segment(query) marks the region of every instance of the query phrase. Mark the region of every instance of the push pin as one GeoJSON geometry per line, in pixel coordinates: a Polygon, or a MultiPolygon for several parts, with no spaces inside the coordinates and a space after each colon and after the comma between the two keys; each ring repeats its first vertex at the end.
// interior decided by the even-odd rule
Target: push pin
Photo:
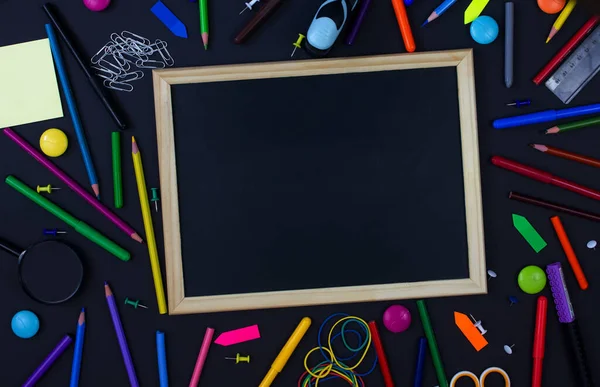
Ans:
{"type": "Polygon", "coordinates": [[[295,52],[298,48],[301,48],[301,44],[302,42],[305,37],[306,36],[300,33],[299,32],[299,36],[296,42],[294,43],[293,44],[294,48],[292,53],[291,56],[292,57],[294,56],[295,52]]]}
{"type": "Polygon", "coordinates": [[[518,303],[518,299],[514,296],[509,296],[508,298],[510,302],[510,305],[508,306],[511,306],[518,303]]]}
{"type": "Polygon", "coordinates": [[[253,6],[257,3],[261,1],[259,0],[252,0],[248,3],[245,3],[246,7],[238,14],[240,15],[246,11],[247,9],[252,10],[253,6]]]}
{"type": "Polygon", "coordinates": [[[513,106],[519,108],[523,106],[528,106],[531,104],[531,100],[529,99],[525,99],[527,100],[515,100],[514,102],[506,104],[506,106],[513,106]]]}
{"type": "Polygon", "coordinates": [[[54,190],[60,190],[60,188],[56,188],[52,187],[50,184],[46,186],[37,186],[37,191],[38,193],[45,192],[50,194],[54,190]]]}
{"type": "Polygon", "coordinates": [[[65,234],[68,232],[56,229],[44,229],[43,232],[44,236],[45,235],[57,236],[59,234],[65,234]]]}
{"type": "Polygon", "coordinates": [[[134,301],[127,298],[126,298],[124,302],[125,305],[130,305],[137,309],[138,307],[138,306],[142,308],[147,309],[147,306],[141,304],[139,300],[134,301]]]}
{"type": "Polygon", "coordinates": [[[474,322],[474,324],[473,325],[480,331],[481,335],[485,335],[487,332],[488,331],[484,329],[482,325],[482,321],[477,321],[471,314],[470,316],[474,322]]]}
{"type": "Polygon", "coordinates": [[[597,245],[597,242],[595,240],[592,240],[588,241],[586,245],[588,249],[596,250],[595,249],[597,245]]]}
{"type": "Polygon", "coordinates": [[[250,363],[250,355],[246,356],[242,356],[238,353],[237,353],[235,358],[229,357],[225,357],[225,359],[230,360],[235,360],[236,362],[236,364],[243,362],[248,363],[250,363]]]}
{"type": "Polygon", "coordinates": [[[151,202],[154,202],[155,206],[155,211],[158,212],[158,201],[160,200],[158,196],[158,188],[151,188],[152,195],[151,202]]]}
{"type": "Polygon", "coordinates": [[[490,270],[487,270],[488,276],[488,281],[492,278],[496,278],[497,276],[497,275],[494,271],[490,270]]]}
{"type": "Polygon", "coordinates": [[[515,345],[514,344],[510,346],[506,345],[504,345],[504,348],[503,346],[505,352],[510,355],[514,352],[513,351],[512,349],[515,345]]]}

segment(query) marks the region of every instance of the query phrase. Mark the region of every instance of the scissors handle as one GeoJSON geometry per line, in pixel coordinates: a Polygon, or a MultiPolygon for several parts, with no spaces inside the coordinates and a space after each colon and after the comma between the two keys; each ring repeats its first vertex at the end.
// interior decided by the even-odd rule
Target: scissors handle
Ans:
{"type": "Polygon", "coordinates": [[[13,245],[9,242],[5,240],[0,238],[0,249],[18,258],[19,258],[22,253],[23,250],[13,245]]]}

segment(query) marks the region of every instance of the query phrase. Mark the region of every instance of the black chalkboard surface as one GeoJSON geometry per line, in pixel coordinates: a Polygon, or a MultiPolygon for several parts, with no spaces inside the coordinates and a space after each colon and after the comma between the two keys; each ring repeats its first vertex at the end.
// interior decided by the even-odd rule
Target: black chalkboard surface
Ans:
{"type": "Polygon", "coordinates": [[[171,86],[184,297],[198,297],[406,283],[470,278],[457,73],[456,67],[432,68],[182,84],[171,86]]]}

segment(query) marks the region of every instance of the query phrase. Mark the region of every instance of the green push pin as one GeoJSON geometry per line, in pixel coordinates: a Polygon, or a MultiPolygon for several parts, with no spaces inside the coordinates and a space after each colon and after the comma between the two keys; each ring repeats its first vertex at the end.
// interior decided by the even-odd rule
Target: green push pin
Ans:
{"type": "Polygon", "coordinates": [[[225,359],[230,360],[236,360],[236,364],[243,362],[248,363],[250,363],[250,355],[246,356],[242,356],[238,353],[237,353],[235,358],[229,357],[225,357],[225,359]]]}
{"type": "Polygon", "coordinates": [[[137,309],[138,307],[138,306],[142,308],[147,309],[147,306],[140,304],[140,301],[138,300],[134,301],[129,299],[130,298],[126,298],[124,302],[126,306],[127,305],[130,305],[137,309]]]}
{"type": "Polygon", "coordinates": [[[154,202],[155,206],[155,211],[158,212],[158,201],[160,200],[158,196],[158,188],[151,188],[152,195],[151,202],[154,202]]]}

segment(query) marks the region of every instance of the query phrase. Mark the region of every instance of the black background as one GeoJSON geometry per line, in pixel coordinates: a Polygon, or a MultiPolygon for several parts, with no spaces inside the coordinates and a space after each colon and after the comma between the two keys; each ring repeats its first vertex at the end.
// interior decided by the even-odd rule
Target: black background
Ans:
{"type": "MultiPolygon", "coordinates": [[[[536,166],[598,189],[597,170],[534,152],[525,145],[535,140],[599,158],[598,135],[592,128],[551,138],[542,137],[538,132],[549,125],[494,131],[490,120],[518,112],[503,105],[514,98],[532,98],[530,111],[564,107],[544,86],[535,88],[530,79],[589,16],[578,7],[551,44],[543,44],[555,17],[543,14],[533,1],[516,2],[515,87],[506,90],[503,83],[503,39],[485,47],[474,44],[462,22],[466,1],[460,1],[435,22],[423,29],[417,27],[439,3],[435,1],[417,0],[409,10],[419,51],[474,47],[487,256],[488,267],[495,270],[499,277],[489,282],[489,295],[429,300],[428,305],[449,378],[464,368],[479,374],[488,366],[504,367],[517,387],[530,383],[533,321],[536,297],[521,294],[516,283],[517,272],[527,264],[544,265],[565,258],[548,219],[554,213],[506,200],[508,190],[516,190],[600,213],[600,203],[492,167],[487,160],[496,153],[536,166]],[[484,321],[490,345],[477,354],[455,326],[451,317],[454,310],[469,313],[484,321]],[[511,225],[513,212],[526,216],[548,242],[548,247],[536,255],[511,225]],[[521,301],[510,308],[506,296],[517,295],[521,301]],[[502,351],[503,344],[515,345],[512,357],[502,351]]],[[[391,302],[187,316],[159,316],[154,305],[154,292],[145,246],[133,242],[68,190],[52,195],[52,199],[132,252],[134,259],[129,263],[121,262],[73,232],[65,238],[85,250],[88,273],[81,295],[66,305],[46,307],[29,300],[18,287],[14,263],[8,258],[2,261],[1,279],[4,296],[0,313],[2,348],[2,385],[19,386],[66,332],[74,333],[79,309],[86,305],[88,322],[81,378],[82,386],[127,385],[127,378],[104,297],[102,282],[109,279],[118,298],[130,297],[142,299],[150,306],[149,310],[120,309],[141,386],[158,386],[155,349],[155,329],[163,329],[166,333],[171,385],[187,386],[206,325],[221,331],[259,323],[263,339],[231,348],[212,347],[200,384],[207,386],[256,386],[302,316],[311,316],[314,325],[275,384],[292,387],[303,370],[302,357],[316,342],[316,327],[332,312],[346,312],[377,320],[391,302]],[[18,339],[9,328],[11,316],[20,309],[31,309],[40,316],[42,326],[37,336],[29,340],[18,339]],[[222,358],[238,352],[252,354],[253,363],[236,365],[222,358]]],[[[72,30],[76,32],[88,58],[107,41],[110,33],[128,30],[149,38],[166,40],[178,67],[198,65],[286,60],[298,33],[305,31],[320,1],[288,1],[256,36],[243,47],[232,45],[232,38],[250,15],[237,16],[244,2],[229,0],[210,3],[211,30],[210,51],[203,52],[198,31],[197,5],[183,0],[165,3],[186,23],[191,39],[176,39],[149,11],[153,1],[119,1],[102,13],[91,13],[78,1],[56,2],[72,30]]],[[[566,264],[566,277],[592,365],[600,362],[600,335],[597,331],[598,253],[584,248],[588,239],[597,238],[595,223],[563,215],[564,224],[591,284],[589,291],[580,292],[566,264]]],[[[110,202],[110,132],[115,127],[93,94],[71,56],[63,51],[106,201],[110,202]]],[[[404,52],[403,46],[390,1],[374,1],[353,48],[337,45],[330,55],[341,56],[404,52]]],[[[117,96],[142,147],[148,187],[158,186],[152,87],[148,77],[135,84],[135,92],[117,96]]],[[[0,186],[2,217],[1,235],[23,246],[39,241],[43,227],[62,227],[54,218],[4,185],[0,186]]],[[[0,6],[0,45],[7,45],[45,37],[43,24],[47,22],[39,1],[7,1],[0,6]]],[[[404,302],[415,316],[413,325],[407,333],[393,335],[382,330],[383,340],[397,385],[411,384],[418,340],[422,333],[413,301],[404,302]]],[[[566,349],[554,312],[549,308],[544,386],[575,386],[567,365],[566,349]]],[[[0,139],[0,169],[3,174],[14,174],[30,185],[51,183],[59,187],[61,183],[7,139],[0,139]]],[[[139,231],[143,229],[131,163],[128,157],[129,141],[124,141],[125,208],[118,213],[139,231]]],[[[55,126],[63,128],[73,141],[74,136],[69,117],[15,128],[34,144],[44,129],[55,126]]],[[[72,349],[58,361],[39,386],[60,386],[68,384],[72,349]]],[[[81,183],[88,181],[74,141],[66,155],[55,162],[81,183]]],[[[599,79],[594,80],[571,104],[575,105],[597,102],[599,79]]],[[[503,30],[503,2],[490,2],[484,13],[495,17],[503,30]]],[[[424,386],[437,385],[431,364],[428,360],[424,386]]],[[[368,386],[383,386],[379,371],[367,378],[368,386]]],[[[257,105],[270,96],[256,92],[257,105]]],[[[155,218],[157,235],[163,234],[159,221],[155,218]]],[[[435,85],[425,85],[431,94],[437,92],[435,85]]],[[[503,385],[490,377],[489,386],[503,385]]],[[[436,243],[437,237],[432,234],[430,244],[436,243]]]]}

